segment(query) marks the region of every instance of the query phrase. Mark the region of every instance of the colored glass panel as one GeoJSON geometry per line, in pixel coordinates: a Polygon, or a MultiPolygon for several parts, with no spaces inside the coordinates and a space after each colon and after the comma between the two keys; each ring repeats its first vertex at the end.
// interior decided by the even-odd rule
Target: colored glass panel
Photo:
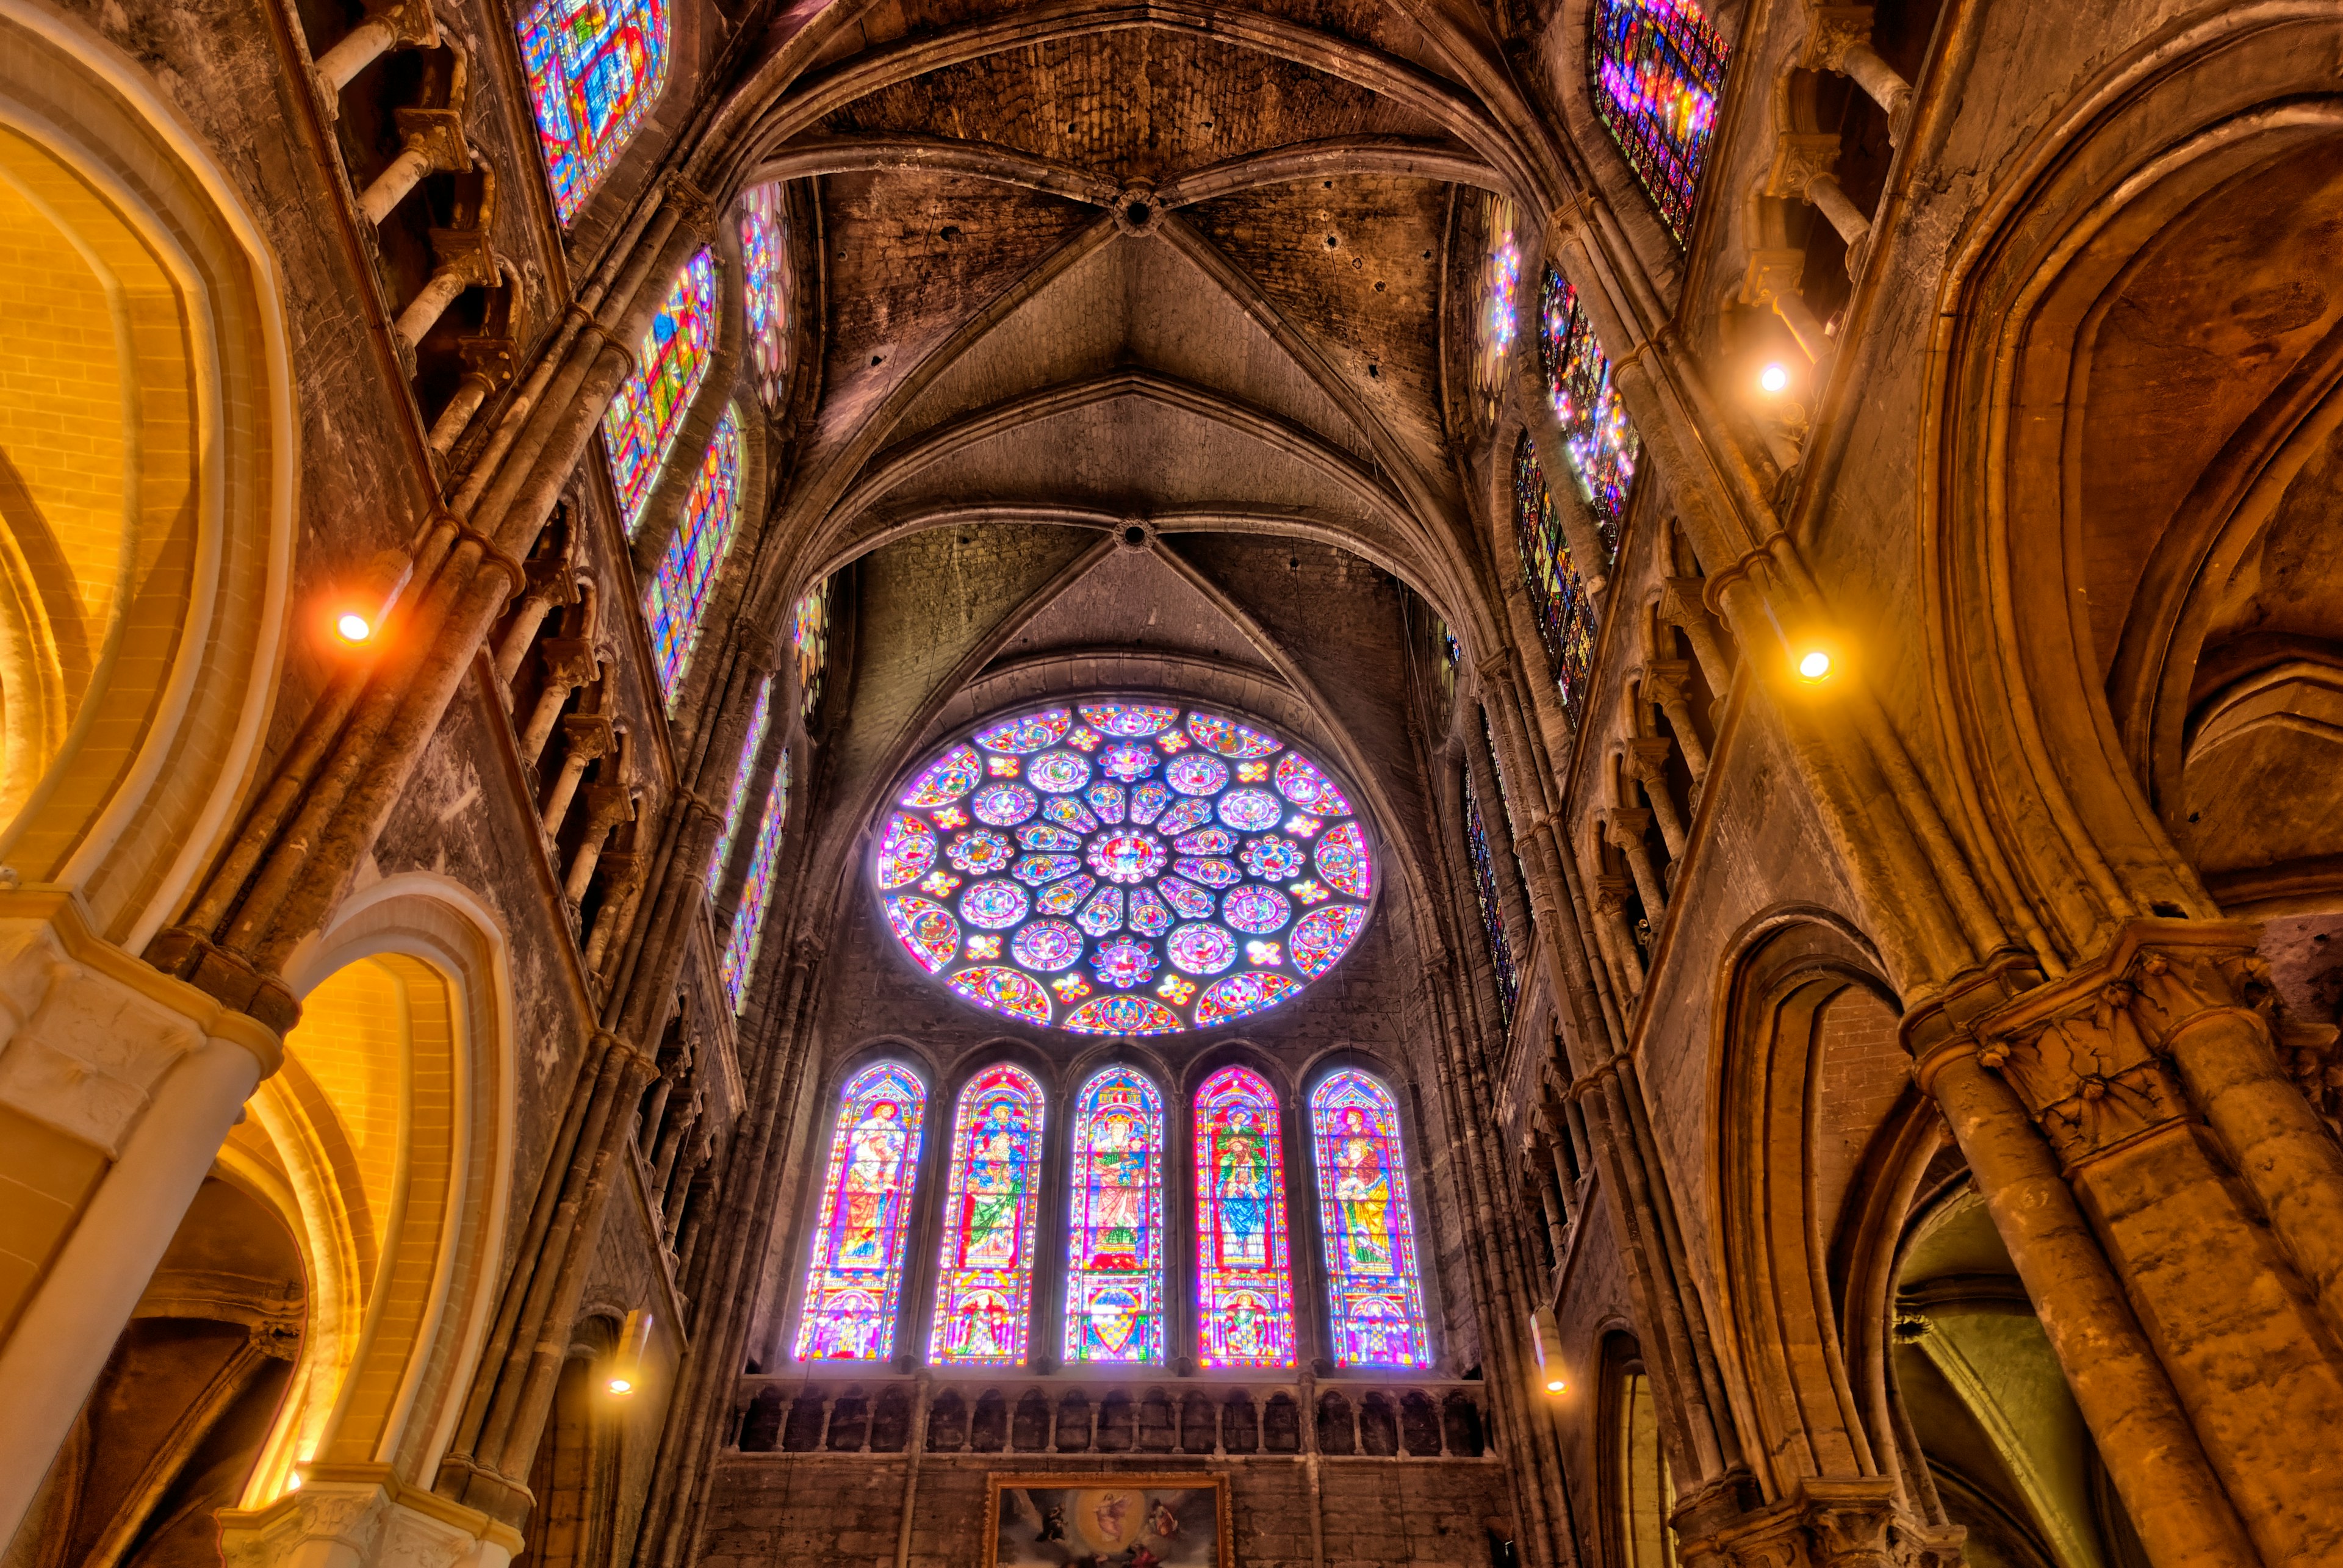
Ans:
{"type": "Polygon", "coordinates": [[[672,703],[689,668],[707,605],[734,532],[741,444],[737,411],[728,407],[718,425],[678,525],[646,594],[644,608],[662,694],[672,703]]]}
{"type": "Polygon", "coordinates": [[[1030,1330],[1044,1101],[1039,1083],[1020,1068],[1003,1064],[982,1070],[964,1087],[958,1100],[950,1149],[935,1311],[929,1348],[931,1362],[998,1365],[1023,1361],[1030,1330]]]}
{"type": "Polygon", "coordinates": [[[1163,1111],[1155,1085],[1135,1070],[1115,1065],[1100,1070],[1086,1082],[1075,1098],[1063,1351],[1068,1362],[1159,1362],[1163,1359],[1163,1111]]]}
{"type": "Polygon", "coordinates": [[[624,379],[603,420],[604,439],[626,529],[631,533],[652,490],[691,402],[705,377],[716,345],[719,316],[716,263],[712,251],[703,247],[685,263],[639,347],[636,369],[624,379]]]}
{"type": "Polygon", "coordinates": [[[1578,484],[1593,510],[1607,557],[1615,557],[1641,447],[1612,378],[1610,364],[1573,286],[1550,265],[1544,273],[1541,315],[1541,358],[1565,452],[1578,484]]]}
{"type": "Polygon", "coordinates": [[[742,1008],[760,943],[763,923],[768,913],[790,779],[789,752],[783,750],[766,802],[738,909],[719,964],[719,974],[736,1013],[742,1008]]]}
{"type": "Polygon", "coordinates": [[[796,1343],[798,1359],[884,1362],[892,1356],[921,1139],[924,1088],[908,1067],[882,1061],[858,1073],[842,1090],[833,1132],[796,1343]]]}
{"type": "Polygon", "coordinates": [[[1518,209],[1503,196],[1483,195],[1483,248],[1473,320],[1475,412],[1483,431],[1493,422],[1502,403],[1506,357],[1515,336],[1521,281],[1521,256],[1516,236],[1518,209]]]}
{"type": "Polygon", "coordinates": [[[518,20],[518,37],[557,214],[563,224],[571,219],[613,166],[663,90],[669,72],[670,17],[666,0],[538,0],[518,20]]]}
{"type": "Polygon", "coordinates": [[[1574,564],[1529,437],[1524,433],[1517,446],[1513,472],[1517,546],[1533,609],[1552,672],[1574,725],[1580,719],[1589,681],[1597,625],[1591,598],[1574,564]]]}
{"type": "Polygon", "coordinates": [[[742,254],[744,312],[752,368],[759,397],[769,411],[778,410],[785,389],[789,343],[788,278],[784,221],[779,185],[769,184],[750,188],[740,198],[739,236],[742,254]]]}
{"type": "Polygon", "coordinates": [[[1678,244],[1685,242],[1697,187],[1713,134],[1729,49],[1693,0],[1596,0],[1590,57],[1596,110],[1678,244]]]}
{"type": "Polygon", "coordinates": [[[810,718],[819,702],[826,664],[830,604],[830,579],[824,578],[799,600],[793,611],[792,647],[799,683],[801,717],[810,718]]]}
{"type": "Polygon", "coordinates": [[[1346,1069],[1329,1077],[1311,1096],[1310,1106],[1328,1293],[1330,1343],[1336,1366],[1424,1366],[1431,1362],[1397,1103],[1383,1084],[1363,1072],[1346,1069]]]}
{"type": "MultiPolygon", "coordinates": [[[[756,760],[769,729],[772,678],[769,675],[761,681],[749,730],[737,760],[722,828],[709,866],[707,879],[711,897],[718,893],[750,786],[756,760]]],[[[926,842],[927,858],[931,860],[935,850],[932,834],[926,842]]],[[[907,877],[888,885],[898,886],[910,879],[907,877]]],[[[895,865],[903,864],[900,853],[895,865]]],[[[917,854],[916,849],[905,852],[917,854]]]]}
{"type": "Polygon", "coordinates": [[[1468,854],[1472,866],[1474,893],[1496,978],[1503,1019],[1509,1027],[1517,994],[1517,982],[1481,809],[1468,773],[1463,783],[1468,854]]]}
{"type": "Polygon", "coordinates": [[[1295,1344],[1278,1108],[1271,1086],[1251,1069],[1233,1066],[1216,1070],[1199,1090],[1194,1103],[1198,1353],[1205,1367],[1284,1367],[1293,1363],[1295,1344]]]}

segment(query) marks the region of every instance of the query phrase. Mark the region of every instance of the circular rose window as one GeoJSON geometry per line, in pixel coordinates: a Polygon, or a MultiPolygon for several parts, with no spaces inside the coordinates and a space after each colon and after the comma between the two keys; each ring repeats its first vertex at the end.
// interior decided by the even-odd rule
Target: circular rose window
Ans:
{"type": "Polygon", "coordinates": [[[926,761],[900,793],[880,832],[872,875],[889,926],[913,959],[968,1002],[1032,1024],[1089,1034],[1160,1035],[1222,1024],[1284,1003],[1332,968],[1364,930],[1374,887],[1373,850],[1347,792],[1317,764],[1261,725],[1177,703],[1101,699],[1037,709],[990,722],[926,761]]]}

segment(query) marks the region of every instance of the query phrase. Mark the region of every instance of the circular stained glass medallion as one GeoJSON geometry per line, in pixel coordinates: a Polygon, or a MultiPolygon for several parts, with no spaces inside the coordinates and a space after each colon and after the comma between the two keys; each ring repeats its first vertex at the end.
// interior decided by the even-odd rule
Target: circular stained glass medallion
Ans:
{"type": "Polygon", "coordinates": [[[868,870],[890,929],[917,964],[964,1001],[1028,1021],[1086,1034],[1170,1034],[1222,1024],[1283,1004],[1329,970],[1365,930],[1376,880],[1371,837],[1352,805],[1355,793],[1269,727],[1247,718],[1163,701],[1101,697],[995,715],[922,760],[900,789],[868,870]]]}

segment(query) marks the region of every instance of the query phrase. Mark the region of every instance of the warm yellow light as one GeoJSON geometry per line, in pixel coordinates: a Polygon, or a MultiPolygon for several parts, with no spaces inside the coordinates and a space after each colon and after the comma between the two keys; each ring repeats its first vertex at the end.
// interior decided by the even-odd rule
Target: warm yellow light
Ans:
{"type": "Polygon", "coordinates": [[[1761,390],[1769,395],[1778,395],[1786,389],[1790,381],[1789,372],[1785,366],[1778,362],[1765,365],[1759,375],[1758,383],[1761,390]]]}
{"type": "Polygon", "coordinates": [[[372,635],[372,628],[367,618],[354,611],[345,611],[337,618],[335,624],[337,634],[345,642],[357,644],[366,642],[372,635]]]}
{"type": "Polygon", "coordinates": [[[1801,678],[1812,682],[1821,681],[1832,672],[1833,661],[1829,654],[1822,648],[1812,648],[1804,653],[1797,661],[1796,669],[1801,678]]]}
{"type": "Polygon", "coordinates": [[[632,1393],[634,1385],[629,1380],[624,1377],[612,1377],[608,1382],[608,1391],[615,1395],[626,1395],[632,1393]]]}
{"type": "Polygon", "coordinates": [[[1547,1381],[1544,1386],[1548,1392],[1559,1393],[1566,1389],[1565,1382],[1558,1379],[1547,1381]]]}

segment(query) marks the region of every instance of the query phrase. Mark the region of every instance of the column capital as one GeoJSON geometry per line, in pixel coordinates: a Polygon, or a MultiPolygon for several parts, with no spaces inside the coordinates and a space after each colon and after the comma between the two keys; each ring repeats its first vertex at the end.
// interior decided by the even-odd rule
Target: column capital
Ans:
{"type": "Polygon", "coordinates": [[[1799,63],[1804,69],[1843,73],[1847,52],[1855,45],[1869,43],[1874,25],[1874,8],[1869,5],[1825,5],[1815,6],[1810,13],[1809,34],[1799,63]]]}
{"type": "Polygon", "coordinates": [[[1961,1568],[1966,1531],[1961,1526],[1928,1524],[1906,1512],[1895,1499],[1895,1483],[1885,1476],[1833,1478],[1809,1477],[1801,1483],[1798,1493],[1768,1506],[1735,1516],[1699,1535],[1689,1505],[1677,1511],[1684,1527],[1684,1556],[1688,1563],[1724,1563],[1735,1568],[1961,1568]]]}

